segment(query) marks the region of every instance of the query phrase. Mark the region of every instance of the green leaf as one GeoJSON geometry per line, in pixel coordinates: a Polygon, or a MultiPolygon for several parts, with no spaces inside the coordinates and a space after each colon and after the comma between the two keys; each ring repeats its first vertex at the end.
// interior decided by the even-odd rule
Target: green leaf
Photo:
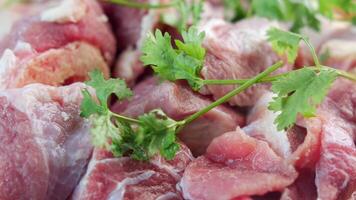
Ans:
{"type": "Polygon", "coordinates": [[[287,54],[288,62],[292,64],[295,60],[297,56],[299,45],[300,40],[303,38],[301,35],[285,31],[276,28],[273,28],[269,29],[267,34],[268,36],[268,41],[272,43],[272,48],[279,54],[287,54]]]}
{"type": "Polygon", "coordinates": [[[277,125],[278,130],[282,130],[289,127],[295,123],[298,114],[301,114],[305,117],[311,117],[315,115],[317,105],[320,104],[326,95],[329,88],[337,76],[336,70],[324,69],[317,73],[312,69],[308,68],[304,68],[289,73],[281,79],[272,82],[272,91],[277,94],[277,95],[269,105],[269,109],[279,113],[275,121],[277,125]]]}
{"type": "Polygon", "coordinates": [[[279,0],[253,0],[252,3],[252,9],[253,11],[257,16],[264,17],[271,19],[277,19],[284,20],[285,16],[284,16],[281,4],[279,0]]]}
{"type": "Polygon", "coordinates": [[[151,65],[156,74],[162,79],[171,81],[182,80],[187,80],[191,87],[195,90],[199,90],[202,86],[202,80],[200,77],[200,72],[204,63],[205,53],[205,49],[201,46],[205,35],[204,33],[198,33],[197,28],[191,27],[187,32],[183,32],[182,34],[184,41],[174,41],[179,49],[173,49],[170,36],[167,32],[163,35],[161,31],[157,30],[154,35],[151,34],[145,41],[142,49],[143,55],[140,60],[146,65],[151,65]]]}
{"type": "Polygon", "coordinates": [[[84,89],[82,92],[83,96],[83,100],[82,100],[80,108],[81,112],[80,114],[82,118],[83,117],[87,118],[91,115],[96,114],[101,114],[105,112],[105,109],[97,104],[87,89],[84,89]]]}
{"type": "Polygon", "coordinates": [[[108,114],[106,115],[95,115],[91,117],[91,131],[90,129],[91,134],[92,140],[91,140],[94,146],[107,149],[107,150],[111,150],[111,146],[109,142],[114,140],[117,141],[121,140],[121,136],[120,135],[121,131],[120,128],[116,127],[111,121],[110,115],[108,114]]]}
{"type": "Polygon", "coordinates": [[[199,33],[197,29],[197,28],[193,26],[189,28],[187,32],[183,32],[182,35],[184,43],[182,41],[176,40],[175,39],[175,43],[179,50],[194,58],[199,59],[197,60],[203,61],[205,57],[205,52],[206,54],[205,48],[202,47],[202,43],[205,37],[205,32],[203,32],[199,33]]]}
{"type": "Polygon", "coordinates": [[[155,33],[155,35],[151,34],[146,38],[143,44],[143,46],[141,50],[143,54],[141,57],[141,61],[146,65],[151,65],[158,66],[164,68],[168,68],[172,65],[177,54],[174,50],[171,44],[171,36],[167,33],[163,34],[158,28],[155,33]]]}
{"type": "Polygon", "coordinates": [[[89,77],[90,75],[90,80],[86,82],[86,84],[94,88],[96,92],[96,96],[98,99],[102,107],[107,109],[107,104],[108,98],[111,94],[115,94],[119,99],[120,100],[122,100],[131,96],[132,96],[132,92],[126,85],[125,81],[118,79],[111,79],[105,80],[103,75],[101,71],[97,70],[93,70],[95,71],[90,72],[89,77]]]}
{"type": "Polygon", "coordinates": [[[172,159],[175,155],[179,148],[179,146],[176,140],[176,134],[177,122],[169,118],[160,110],[154,110],[150,112],[139,117],[140,125],[136,134],[138,138],[136,141],[139,145],[143,147],[147,153],[148,157],[151,157],[159,153],[166,159],[172,159]]]}

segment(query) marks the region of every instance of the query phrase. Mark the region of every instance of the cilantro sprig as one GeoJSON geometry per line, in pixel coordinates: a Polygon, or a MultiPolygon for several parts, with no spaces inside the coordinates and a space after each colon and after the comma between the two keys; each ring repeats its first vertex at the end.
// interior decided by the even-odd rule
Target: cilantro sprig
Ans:
{"type": "Polygon", "coordinates": [[[91,130],[92,142],[95,146],[106,149],[112,152],[116,156],[129,155],[135,159],[140,160],[146,160],[153,156],[158,152],[164,157],[168,159],[172,159],[179,147],[175,137],[175,131],[178,127],[179,123],[165,116],[164,113],[158,110],[154,110],[135,119],[124,116],[111,112],[108,106],[108,100],[113,93],[119,100],[123,100],[129,98],[132,94],[131,90],[127,87],[124,81],[119,79],[113,79],[105,80],[101,72],[97,70],[90,73],[90,81],[86,82],[87,85],[95,89],[96,93],[95,99],[90,93],[88,89],[83,89],[83,99],[81,105],[81,116],[90,119],[91,123],[91,130]]]}
{"type": "Polygon", "coordinates": [[[173,159],[179,149],[179,145],[176,139],[176,134],[185,126],[214,108],[229,100],[229,99],[243,91],[247,88],[257,83],[268,75],[282,66],[282,62],[278,62],[261,73],[247,81],[243,84],[198,112],[180,121],[175,121],[166,116],[161,110],[154,110],[148,113],[142,115],[135,119],[124,116],[111,112],[107,106],[107,102],[111,94],[115,94],[121,100],[130,97],[127,87],[123,84],[122,80],[116,79],[105,80],[99,71],[95,71],[90,74],[91,79],[87,84],[96,90],[97,95],[95,99],[86,88],[83,91],[83,98],[81,106],[81,116],[89,118],[91,122],[91,128],[92,142],[96,147],[104,148],[113,153],[116,157],[127,156],[137,160],[148,160],[158,154],[167,159],[173,159]],[[100,88],[104,90],[99,92],[100,88]]]}
{"type": "Polygon", "coordinates": [[[269,105],[269,109],[279,113],[275,121],[279,130],[285,129],[290,127],[295,123],[298,113],[305,117],[312,117],[316,115],[316,108],[323,100],[332,84],[338,76],[344,77],[354,81],[356,81],[356,76],[350,73],[328,67],[321,65],[314,48],[306,37],[298,34],[280,30],[275,28],[273,28],[268,31],[268,39],[271,43],[273,48],[277,53],[282,54],[286,53],[290,63],[294,62],[297,56],[300,41],[304,41],[309,48],[313,58],[315,66],[304,67],[304,68],[286,73],[281,75],[276,79],[272,81],[272,91],[277,94],[277,95],[269,105]]]}
{"type": "Polygon", "coordinates": [[[202,69],[205,57],[205,50],[202,46],[202,42],[205,36],[204,32],[199,33],[195,27],[190,27],[187,32],[182,32],[183,41],[175,40],[176,50],[171,43],[171,36],[167,33],[163,34],[160,30],[157,29],[154,35],[150,33],[143,44],[141,61],[147,66],[151,65],[156,74],[158,74],[160,78],[171,81],[182,80],[187,80],[190,86],[195,90],[199,90],[203,85],[203,80],[200,76],[200,70],[202,69]]]}
{"type": "Polygon", "coordinates": [[[319,31],[320,27],[319,14],[332,19],[335,18],[350,21],[355,23],[356,19],[356,8],[355,3],[351,0],[320,0],[311,2],[311,1],[282,0],[251,0],[249,5],[242,5],[241,1],[231,0],[224,0],[225,8],[228,12],[232,12],[234,16],[230,17],[233,22],[243,18],[250,17],[254,15],[280,21],[291,22],[291,31],[298,32],[303,27],[309,27],[319,31]]]}

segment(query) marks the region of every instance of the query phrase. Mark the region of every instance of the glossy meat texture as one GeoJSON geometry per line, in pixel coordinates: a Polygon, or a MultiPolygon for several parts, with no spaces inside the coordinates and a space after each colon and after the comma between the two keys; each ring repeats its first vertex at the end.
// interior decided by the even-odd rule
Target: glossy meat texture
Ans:
{"type": "Polygon", "coordinates": [[[49,199],[58,200],[67,199],[79,181],[89,160],[92,149],[89,136],[89,124],[79,116],[79,106],[82,98],[81,91],[85,86],[82,84],[76,84],[64,87],[53,87],[37,84],[33,84],[20,89],[1,90],[0,95],[0,193],[0,199],[5,200],[45,200],[49,199]]]}
{"type": "MultiPolygon", "coordinates": [[[[106,3],[103,4],[105,12],[108,16],[113,27],[118,44],[119,56],[116,61],[113,72],[113,76],[116,77],[122,78],[131,85],[133,85],[138,77],[143,73],[144,69],[143,65],[140,60],[141,53],[140,49],[144,40],[149,32],[152,32],[158,24],[161,10],[155,9],[148,10],[131,8],[123,6],[106,3]]],[[[151,3],[164,2],[159,0],[139,0],[138,3],[151,3]]]]}
{"type": "Polygon", "coordinates": [[[193,158],[188,148],[181,144],[181,148],[174,159],[170,161],[164,160],[162,157],[158,156],[147,162],[142,162],[133,160],[127,157],[115,158],[108,152],[98,149],[95,150],[87,172],[76,189],[72,198],[74,200],[129,200],[140,199],[149,200],[163,199],[182,200],[181,192],[177,190],[176,184],[180,180],[185,168],[193,158]]]}
{"type": "Polygon", "coordinates": [[[356,87],[352,82],[344,80],[337,80],[327,98],[324,102],[319,110],[319,114],[323,119],[323,124],[321,136],[321,151],[319,160],[316,167],[316,183],[319,198],[328,200],[337,199],[341,195],[348,195],[344,193],[351,193],[356,190],[355,186],[356,180],[356,158],[355,135],[356,117],[355,119],[356,97],[356,87]]]}
{"type": "Polygon", "coordinates": [[[273,151],[266,142],[258,140],[246,135],[239,127],[236,131],[228,132],[214,139],[209,146],[205,155],[198,158],[189,164],[185,171],[182,179],[180,183],[183,193],[185,199],[213,200],[218,199],[224,200],[253,195],[262,195],[272,191],[279,191],[291,184],[297,177],[297,173],[292,165],[289,164],[276,154],[273,151]]]}
{"type": "MultiPolygon", "coordinates": [[[[301,34],[307,36],[314,47],[321,60],[324,65],[349,71],[355,68],[356,64],[356,59],[355,52],[354,48],[356,40],[356,28],[350,23],[343,22],[337,21],[330,21],[324,18],[321,18],[321,28],[320,32],[307,28],[302,29],[301,34]]],[[[313,64],[312,57],[308,48],[304,43],[301,43],[301,47],[299,51],[297,59],[295,63],[297,67],[305,66],[309,66],[313,64]]]]}
{"type": "MultiPolygon", "coordinates": [[[[258,18],[247,19],[236,24],[230,24],[219,19],[211,20],[207,23],[201,26],[201,31],[206,31],[206,36],[203,45],[207,50],[204,68],[201,73],[205,79],[239,79],[250,78],[261,72],[269,66],[282,59],[272,49],[266,38],[266,33],[269,28],[274,27],[280,27],[277,23],[271,22],[267,20],[258,18]]],[[[228,102],[232,105],[245,106],[252,106],[269,87],[267,84],[264,85],[260,84],[250,88],[233,98],[228,102]]],[[[214,98],[217,99],[237,87],[233,85],[210,85],[206,87],[209,93],[213,94],[214,98]]],[[[277,72],[281,72],[289,70],[292,66],[286,65],[277,72]]]]}
{"type": "Polygon", "coordinates": [[[109,73],[107,65],[100,52],[96,47],[84,42],[74,42],[58,49],[52,49],[38,54],[28,43],[19,43],[15,51],[6,50],[0,59],[0,87],[1,89],[22,87],[31,83],[41,83],[54,86],[66,85],[75,82],[85,81],[88,77],[88,73],[96,69],[100,69],[107,77],[109,73]]]}
{"type": "Polygon", "coordinates": [[[278,131],[276,126],[274,122],[278,114],[268,109],[269,102],[271,102],[274,95],[272,92],[267,92],[261,96],[252,109],[249,113],[247,119],[247,125],[243,129],[246,133],[248,135],[261,140],[268,142],[272,149],[281,157],[286,158],[291,155],[291,148],[289,140],[285,131],[278,131]]]}
{"type": "MultiPolygon", "coordinates": [[[[126,116],[136,117],[157,108],[161,109],[170,117],[176,120],[181,120],[198,111],[213,102],[206,98],[205,98],[198,94],[192,92],[190,88],[183,84],[178,83],[164,82],[160,83],[156,78],[150,78],[137,85],[134,89],[134,95],[129,102],[119,103],[113,106],[113,111],[120,113],[126,116]]],[[[194,155],[199,155],[203,154],[210,143],[212,139],[228,131],[234,130],[237,125],[244,125],[244,117],[236,112],[224,106],[219,106],[186,126],[178,135],[181,140],[190,148],[194,155]]]]}
{"type": "Polygon", "coordinates": [[[66,84],[73,82],[86,80],[88,72],[94,69],[101,69],[106,76],[110,75],[108,66],[113,62],[116,50],[116,44],[115,39],[106,18],[97,2],[93,0],[65,0],[63,1],[52,1],[40,5],[36,4],[30,5],[28,9],[33,11],[14,24],[9,34],[2,39],[0,43],[1,66],[0,75],[1,83],[0,88],[8,88],[21,87],[30,83],[42,83],[56,86],[66,84]]]}

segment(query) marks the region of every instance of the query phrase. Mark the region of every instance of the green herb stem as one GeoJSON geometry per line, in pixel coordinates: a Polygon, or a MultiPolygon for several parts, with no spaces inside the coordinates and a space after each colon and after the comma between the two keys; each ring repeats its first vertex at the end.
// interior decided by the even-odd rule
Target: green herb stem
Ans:
{"type": "MultiPolygon", "coordinates": [[[[227,79],[223,80],[215,79],[208,79],[206,80],[202,80],[203,85],[234,85],[243,84],[250,80],[251,79],[227,79]]],[[[260,83],[271,82],[278,79],[279,78],[284,76],[288,74],[288,72],[286,73],[284,73],[272,76],[265,77],[257,81],[256,83],[260,83]]]]}
{"type": "Polygon", "coordinates": [[[140,9],[158,9],[167,8],[175,6],[178,2],[178,0],[176,0],[170,3],[164,4],[157,4],[139,3],[134,1],[120,0],[106,0],[109,2],[122,5],[125,6],[140,9]]]}
{"type": "MultiPolygon", "coordinates": [[[[352,81],[356,82],[356,74],[348,72],[341,70],[340,70],[326,66],[321,65],[322,68],[331,70],[335,70],[338,75],[339,76],[343,77],[352,81]]],[[[316,67],[308,67],[314,70],[320,71],[320,68],[316,67]]]]}
{"type": "Polygon", "coordinates": [[[315,50],[313,46],[310,42],[309,39],[303,36],[301,37],[302,39],[309,48],[310,51],[312,55],[314,62],[316,66],[316,67],[320,68],[323,66],[321,65],[315,50]]]}
{"type": "MultiPolygon", "coordinates": [[[[225,95],[206,107],[192,115],[187,118],[182,121],[184,121],[184,125],[188,124],[199,117],[208,112],[212,109],[226,102],[234,96],[240,93],[257,82],[282,66],[284,64],[280,61],[269,67],[264,71],[253,78],[250,79],[244,83],[239,87],[233,90],[225,95]]],[[[182,126],[178,129],[178,131],[180,130],[182,126]]]]}
{"type": "Polygon", "coordinates": [[[124,116],[117,114],[113,112],[109,111],[109,113],[110,115],[115,117],[120,120],[126,121],[127,122],[136,123],[140,123],[139,120],[124,116]]]}

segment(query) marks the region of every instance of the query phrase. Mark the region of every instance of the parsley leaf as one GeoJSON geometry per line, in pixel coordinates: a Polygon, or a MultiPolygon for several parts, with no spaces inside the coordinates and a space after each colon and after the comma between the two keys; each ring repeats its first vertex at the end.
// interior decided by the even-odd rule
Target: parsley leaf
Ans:
{"type": "Polygon", "coordinates": [[[299,45],[300,40],[303,39],[302,36],[294,33],[288,32],[275,28],[270,28],[267,33],[268,37],[268,41],[272,43],[272,47],[278,54],[282,54],[286,53],[287,54],[288,62],[292,64],[295,60],[297,56],[299,45]]]}
{"type": "Polygon", "coordinates": [[[279,131],[289,127],[295,123],[298,113],[303,115],[305,117],[311,117],[315,115],[317,105],[320,104],[326,95],[329,88],[337,76],[337,71],[330,69],[322,69],[318,74],[315,70],[309,68],[305,68],[290,72],[283,77],[277,80],[272,82],[272,91],[278,95],[273,100],[269,105],[269,109],[276,112],[280,112],[275,122],[279,131]]]}
{"type": "Polygon", "coordinates": [[[179,80],[187,80],[190,86],[195,90],[199,90],[202,86],[202,80],[200,77],[200,71],[203,65],[205,56],[205,49],[201,46],[205,35],[204,33],[199,33],[195,27],[190,27],[187,32],[183,32],[182,34],[184,42],[176,40],[175,43],[178,48],[174,49],[171,44],[171,38],[168,33],[162,34],[161,30],[156,30],[155,35],[151,34],[145,39],[142,49],[143,56],[141,57],[141,61],[146,65],[152,65],[153,70],[163,79],[172,81],[179,80]]]}

